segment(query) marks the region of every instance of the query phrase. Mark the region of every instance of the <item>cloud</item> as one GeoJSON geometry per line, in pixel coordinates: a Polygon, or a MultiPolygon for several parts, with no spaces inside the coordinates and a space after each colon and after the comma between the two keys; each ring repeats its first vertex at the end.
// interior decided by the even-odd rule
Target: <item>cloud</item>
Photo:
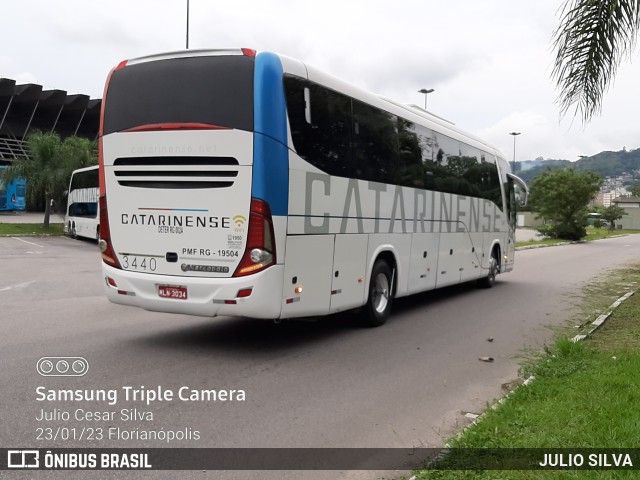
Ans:
{"type": "Polygon", "coordinates": [[[14,79],[18,85],[19,84],[38,83],[36,75],[27,71],[21,69],[25,68],[14,58],[6,55],[0,55],[0,77],[14,79]]]}
{"type": "MultiPolygon", "coordinates": [[[[548,157],[573,159],[605,149],[637,148],[638,128],[631,103],[640,96],[636,86],[640,65],[622,66],[615,84],[605,98],[603,115],[584,128],[579,122],[559,121],[555,88],[549,77],[552,63],[551,34],[556,25],[559,0],[524,2],[497,0],[443,2],[439,0],[405,0],[393,3],[386,0],[261,1],[211,2],[207,0],[191,0],[190,48],[248,47],[282,53],[304,61],[342,79],[404,103],[423,104],[425,97],[416,90],[433,87],[436,91],[429,95],[429,109],[497,145],[507,154],[513,149],[509,131],[523,131],[517,140],[518,158],[548,157]]],[[[1,38],[12,50],[0,59],[0,75],[40,83],[46,88],[56,88],[100,97],[108,71],[122,59],[185,48],[186,0],[65,0],[54,5],[44,0],[22,0],[4,5],[1,38]]]]}

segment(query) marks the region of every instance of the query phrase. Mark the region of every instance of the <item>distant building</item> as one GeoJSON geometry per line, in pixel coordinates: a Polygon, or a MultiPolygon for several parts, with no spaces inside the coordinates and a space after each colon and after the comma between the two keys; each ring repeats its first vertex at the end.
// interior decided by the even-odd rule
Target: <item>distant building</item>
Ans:
{"type": "Polygon", "coordinates": [[[517,217],[517,227],[532,228],[536,228],[543,227],[544,223],[543,219],[539,217],[537,213],[533,212],[518,212],[517,217]]]}
{"type": "Polygon", "coordinates": [[[636,230],[640,230],[640,197],[625,196],[614,199],[613,203],[623,209],[626,214],[621,219],[616,221],[616,228],[636,230]]]}
{"type": "Polygon", "coordinates": [[[594,205],[608,207],[613,204],[615,199],[628,194],[628,191],[623,187],[610,190],[601,190],[596,196],[590,203],[590,205],[594,205]]]}
{"type": "Polygon", "coordinates": [[[77,94],[70,94],[62,90],[43,90],[42,85],[32,84],[16,85],[15,80],[0,77],[0,165],[7,165],[17,159],[27,156],[26,147],[26,139],[29,133],[37,131],[58,133],[62,138],[74,135],[95,140],[98,134],[101,99],[90,99],[89,95],[77,94]]]}
{"type": "Polygon", "coordinates": [[[600,191],[596,195],[593,199],[589,204],[591,206],[603,206],[604,204],[604,192],[600,191]]]}

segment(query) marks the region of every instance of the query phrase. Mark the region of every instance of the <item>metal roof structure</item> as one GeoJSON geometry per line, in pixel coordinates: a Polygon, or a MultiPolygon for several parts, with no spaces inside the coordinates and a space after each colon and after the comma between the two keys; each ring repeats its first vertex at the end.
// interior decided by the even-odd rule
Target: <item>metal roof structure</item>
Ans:
{"type": "Polygon", "coordinates": [[[44,90],[40,84],[16,84],[15,80],[0,77],[0,165],[10,163],[15,160],[27,156],[26,139],[29,133],[36,131],[57,133],[63,138],[74,135],[94,140],[98,137],[101,99],[90,99],[89,95],[77,94],[70,94],[62,90],[44,90]]]}
{"type": "Polygon", "coordinates": [[[611,202],[618,204],[640,204],[640,197],[628,196],[621,196],[616,198],[611,202]]]}

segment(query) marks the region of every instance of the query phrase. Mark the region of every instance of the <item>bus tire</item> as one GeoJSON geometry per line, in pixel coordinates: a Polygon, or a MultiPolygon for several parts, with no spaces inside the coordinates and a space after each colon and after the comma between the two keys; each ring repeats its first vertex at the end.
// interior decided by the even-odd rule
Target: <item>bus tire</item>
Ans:
{"type": "Polygon", "coordinates": [[[100,226],[98,225],[96,229],[96,236],[95,240],[99,242],[100,238],[100,226]]]}
{"type": "Polygon", "coordinates": [[[483,288],[492,288],[496,281],[496,277],[499,272],[499,265],[496,250],[493,250],[489,262],[489,267],[487,276],[479,280],[479,286],[483,288]]]}
{"type": "Polygon", "coordinates": [[[74,221],[71,225],[70,230],[69,228],[71,238],[76,239],[77,237],[77,233],[75,223],[74,221]]]}
{"type": "Polygon", "coordinates": [[[372,270],[367,302],[363,310],[363,319],[366,326],[371,327],[377,327],[383,325],[386,321],[390,314],[393,302],[392,285],[392,271],[386,261],[382,260],[377,260],[374,265],[372,270]]]}

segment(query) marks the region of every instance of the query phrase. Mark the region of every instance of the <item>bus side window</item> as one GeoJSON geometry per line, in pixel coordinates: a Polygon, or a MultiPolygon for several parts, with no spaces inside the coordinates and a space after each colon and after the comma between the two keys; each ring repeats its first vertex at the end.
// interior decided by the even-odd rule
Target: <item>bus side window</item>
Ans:
{"type": "Polygon", "coordinates": [[[347,96],[300,78],[291,76],[285,76],[285,93],[292,138],[295,150],[303,159],[330,175],[346,177],[352,176],[350,144],[351,140],[352,117],[351,112],[351,99],[347,96]]]}
{"type": "Polygon", "coordinates": [[[356,178],[383,183],[393,183],[397,182],[398,160],[398,145],[397,116],[355,100],[353,100],[353,129],[352,156],[356,178]]]}
{"type": "Polygon", "coordinates": [[[423,156],[420,143],[420,139],[416,131],[416,127],[414,123],[399,117],[398,118],[398,132],[399,154],[399,161],[397,179],[396,183],[405,186],[416,188],[425,188],[423,162],[423,156]]]}

